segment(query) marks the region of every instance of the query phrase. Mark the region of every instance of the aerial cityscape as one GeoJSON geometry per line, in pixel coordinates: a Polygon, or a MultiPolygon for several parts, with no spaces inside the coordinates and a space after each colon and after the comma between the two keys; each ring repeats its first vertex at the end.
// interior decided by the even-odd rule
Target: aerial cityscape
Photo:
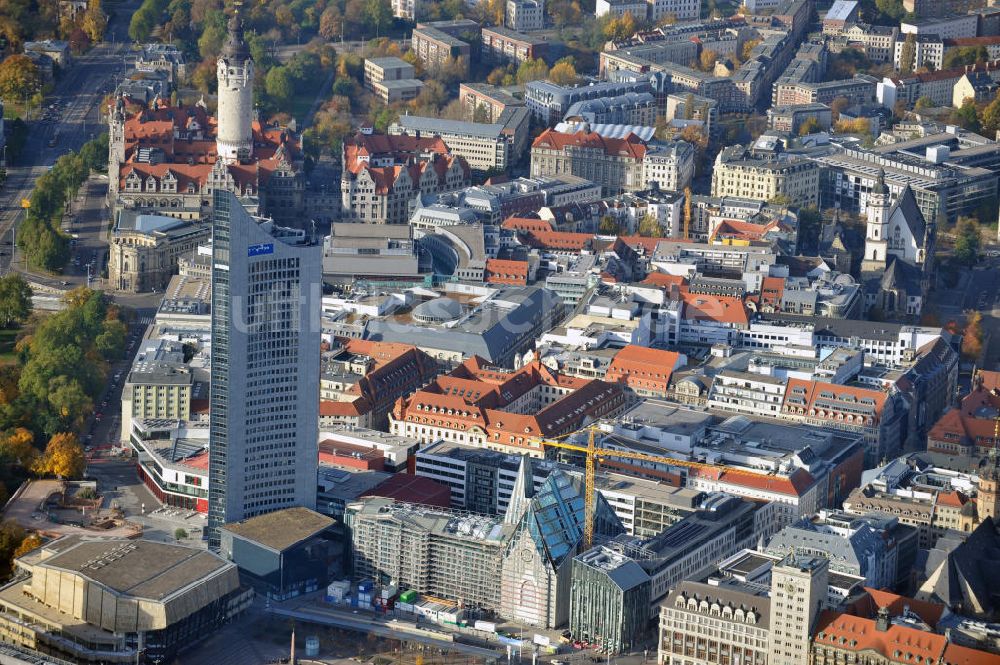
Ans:
{"type": "Polygon", "coordinates": [[[970,0],[0,0],[0,665],[254,665],[266,663],[404,665],[1000,665],[1000,3],[970,0]]]}

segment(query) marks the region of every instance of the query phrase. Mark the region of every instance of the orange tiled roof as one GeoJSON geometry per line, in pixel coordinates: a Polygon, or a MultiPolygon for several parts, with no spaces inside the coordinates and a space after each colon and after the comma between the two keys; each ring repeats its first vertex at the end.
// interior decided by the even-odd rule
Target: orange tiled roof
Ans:
{"type": "Polygon", "coordinates": [[[675,286],[687,288],[687,280],[685,277],[666,273],[655,272],[647,275],[645,279],[641,282],[642,284],[663,287],[668,287],[675,286]]]}
{"type": "Polygon", "coordinates": [[[749,317],[743,301],[735,297],[694,294],[687,292],[681,292],[681,297],[685,304],[684,311],[684,318],[691,320],[707,320],[744,326],[749,326],[749,317]]]}
{"type": "Polygon", "coordinates": [[[938,506],[939,505],[955,508],[962,508],[967,502],[969,500],[960,493],[956,491],[950,492],[939,492],[936,497],[938,506]]]}
{"type": "Polygon", "coordinates": [[[649,389],[666,391],[673,371],[681,361],[680,354],[673,351],[659,350],[631,344],[626,346],[617,353],[608,368],[605,379],[612,382],[622,382],[634,389],[649,389]]]}
{"type": "Polygon", "coordinates": [[[886,392],[855,386],[849,386],[802,379],[791,378],[787,381],[783,412],[794,413],[821,420],[832,420],[860,426],[874,426],[880,418],[887,399],[886,392]]]}
{"type": "Polygon", "coordinates": [[[485,267],[484,282],[494,284],[523,285],[527,285],[529,266],[526,261],[494,259],[487,259],[485,267]]]}
{"type": "Polygon", "coordinates": [[[878,631],[875,620],[825,610],[819,617],[814,639],[815,644],[853,652],[875,651],[888,661],[902,665],[915,665],[927,663],[938,663],[948,643],[944,636],[897,624],[890,624],[885,631],[878,631]]]}
{"type": "Polygon", "coordinates": [[[638,136],[631,132],[623,138],[608,138],[594,132],[579,131],[574,133],[566,133],[558,132],[552,129],[546,129],[533,141],[532,148],[546,148],[556,150],[564,150],[568,148],[581,148],[602,150],[607,156],[618,156],[636,160],[642,160],[646,153],[646,146],[638,136]]]}
{"type": "Polygon", "coordinates": [[[943,665],[1000,665],[1000,655],[983,651],[953,643],[949,643],[946,647],[942,659],[943,665]]]}
{"type": "Polygon", "coordinates": [[[905,610],[912,611],[931,627],[935,627],[940,620],[946,607],[940,604],[902,596],[886,590],[877,590],[873,588],[865,587],[866,594],[860,597],[851,607],[851,611],[868,618],[875,618],[880,608],[887,608],[892,616],[902,616],[905,610]]]}

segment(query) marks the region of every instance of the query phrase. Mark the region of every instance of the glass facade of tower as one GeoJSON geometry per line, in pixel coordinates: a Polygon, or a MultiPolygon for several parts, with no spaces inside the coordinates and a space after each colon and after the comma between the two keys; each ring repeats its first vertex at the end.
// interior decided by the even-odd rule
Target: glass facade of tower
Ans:
{"type": "Polygon", "coordinates": [[[218,548],[220,525],[291,506],[315,507],[319,392],[319,346],[320,250],[301,233],[250,217],[231,193],[217,190],[214,195],[213,238],[213,290],[208,539],[210,547],[218,548]]]}

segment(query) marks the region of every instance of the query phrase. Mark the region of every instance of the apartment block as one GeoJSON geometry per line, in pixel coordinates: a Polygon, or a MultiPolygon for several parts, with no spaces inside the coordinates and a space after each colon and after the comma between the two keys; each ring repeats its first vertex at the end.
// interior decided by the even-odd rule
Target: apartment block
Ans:
{"type": "Polygon", "coordinates": [[[477,22],[465,19],[450,21],[441,21],[430,23],[418,23],[412,34],[411,45],[417,56],[428,70],[437,71],[454,68],[461,78],[468,78],[471,49],[469,42],[461,40],[458,36],[468,34],[478,37],[481,27],[477,22]]]}
{"type": "Polygon", "coordinates": [[[519,64],[527,60],[542,58],[548,53],[547,43],[543,40],[503,27],[482,28],[481,41],[481,54],[483,59],[487,61],[502,62],[506,61],[519,64]]]}
{"type": "Polygon", "coordinates": [[[893,64],[898,71],[902,68],[902,56],[907,42],[912,41],[914,54],[912,60],[909,64],[911,71],[924,67],[934,71],[942,69],[944,53],[944,39],[936,34],[927,34],[919,33],[910,38],[906,35],[901,35],[901,39],[897,40],[894,46],[893,64]]]}
{"type": "Polygon", "coordinates": [[[505,17],[504,22],[506,27],[517,32],[525,32],[542,30],[545,26],[545,0],[507,0],[505,8],[505,17]]]}
{"type": "Polygon", "coordinates": [[[483,83],[467,82],[461,82],[459,89],[459,98],[463,104],[465,120],[473,121],[479,119],[478,113],[484,114],[482,120],[489,123],[496,123],[505,109],[525,106],[525,102],[511,94],[502,88],[483,83]]]}

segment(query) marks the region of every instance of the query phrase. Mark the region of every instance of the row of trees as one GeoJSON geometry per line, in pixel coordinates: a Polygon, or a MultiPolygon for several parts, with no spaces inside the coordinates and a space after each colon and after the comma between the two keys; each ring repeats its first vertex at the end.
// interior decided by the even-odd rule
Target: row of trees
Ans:
{"type": "Polygon", "coordinates": [[[69,259],[69,241],[59,230],[65,205],[75,194],[92,170],[105,170],[108,147],[107,133],[85,144],[78,153],[70,153],[59,158],[51,169],[40,177],[36,182],[25,218],[18,230],[17,244],[26,257],[29,264],[43,269],[53,271],[61,269],[69,259]]]}
{"type": "Polygon", "coordinates": [[[27,322],[16,346],[17,364],[0,367],[0,432],[17,427],[27,428],[37,437],[50,437],[58,433],[72,433],[79,432],[92,411],[94,402],[104,388],[109,361],[120,359],[125,350],[126,329],[117,307],[109,303],[102,293],[81,287],[66,294],[66,309],[47,316],[33,315],[27,322]]]}

